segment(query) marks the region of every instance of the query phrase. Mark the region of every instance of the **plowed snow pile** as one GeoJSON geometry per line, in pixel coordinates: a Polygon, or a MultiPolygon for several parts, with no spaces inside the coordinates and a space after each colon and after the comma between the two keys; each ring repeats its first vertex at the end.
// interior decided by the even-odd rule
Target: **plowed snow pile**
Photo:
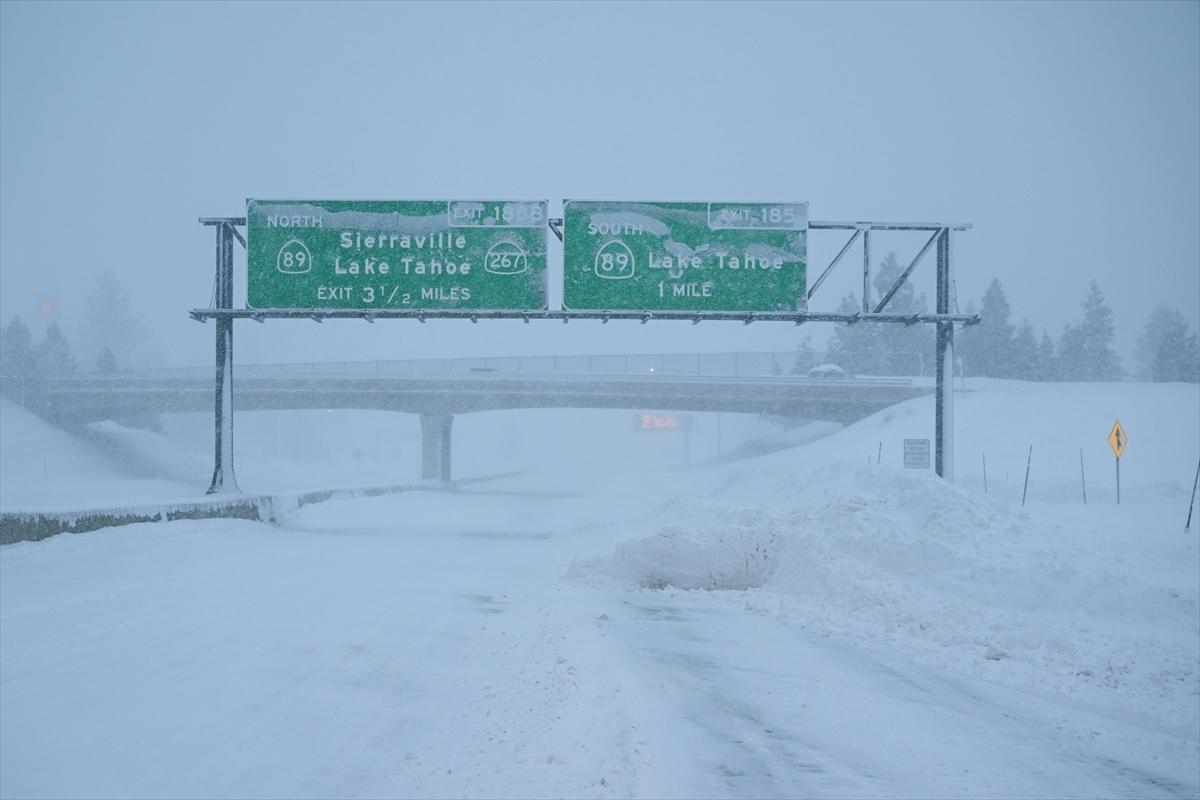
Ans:
{"type": "MultiPolygon", "coordinates": [[[[664,488],[677,498],[661,512],[665,523],[655,535],[621,544],[610,553],[572,564],[572,579],[660,590],[743,590],[730,599],[808,630],[874,652],[989,680],[1027,691],[1044,692],[1151,727],[1194,738],[1200,726],[1200,564],[1196,532],[1181,531],[1188,494],[1163,475],[1146,474],[1143,485],[1167,486],[1167,500],[1144,496],[1140,503],[1047,503],[1022,509],[1019,500],[949,484],[927,474],[815,457],[880,437],[891,443],[897,438],[877,416],[814,445],[688,478],[664,488]]],[[[1184,450],[1195,437],[1191,388],[1186,404],[1157,410],[1156,427],[1171,427],[1161,418],[1176,416],[1184,450]]],[[[978,411],[996,415],[996,427],[1004,428],[1003,396],[975,398],[978,411]]],[[[886,412],[902,423],[912,415],[886,412]]]]}

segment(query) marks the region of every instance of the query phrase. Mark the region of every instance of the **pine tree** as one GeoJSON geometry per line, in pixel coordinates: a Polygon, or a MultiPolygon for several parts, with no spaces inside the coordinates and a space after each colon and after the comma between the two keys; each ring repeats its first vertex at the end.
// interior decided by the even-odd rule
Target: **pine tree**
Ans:
{"type": "Polygon", "coordinates": [[[1036,380],[1043,381],[1053,381],[1058,379],[1058,369],[1054,343],[1048,332],[1044,330],[1038,347],[1037,370],[1036,380]]]}
{"type": "Polygon", "coordinates": [[[791,374],[806,375],[815,365],[815,352],[811,344],[811,337],[806,334],[796,349],[793,365],[791,370],[791,374]]]}
{"type": "MultiPolygon", "coordinates": [[[[965,375],[978,375],[975,369],[972,354],[981,350],[978,331],[981,323],[956,329],[954,341],[955,356],[962,366],[965,375]]],[[[979,313],[973,300],[969,300],[964,312],[969,315],[975,315],[979,313]]]]}
{"type": "Polygon", "coordinates": [[[1092,280],[1083,304],[1084,316],[1081,322],[1065,327],[1058,348],[1058,361],[1061,379],[1072,381],[1119,381],[1123,375],[1119,358],[1112,347],[1114,336],[1113,313],[1105,302],[1104,297],[1096,281],[1092,280]]]}
{"type": "Polygon", "coordinates": [[[113,353],[109,348],[105,347],[100,353],[97,359],[96,367],[96,371],[101,374],[112,374],[117,372],[119,368],[117,360],[113,353]]]}
{"type": "MultiPolygon", "coordinates": [[[[927,326],[921,325],[904,326],[889,324],[870,326],[869,338],[873,356],[870,370],[862,370],[881,375],[916,375],[924,359],[933,349],[933,330],[927,326]]],[[[900,287],[884,309],[883,313],[914,314],[927,313],[927,300],[924,294],[917,294],[912,281],[908,280],[900,287]]],[[[889,251],[871,280],[878,298],[882,299],[903,273],[903,269],[894,252],[889,251]]]]}
{"type": "Polygon", "coordinates": [[[88,299],[89,314],[85,326],[88,346],[97,357],[106,349],[110,351],[110,355],[125,363],[131,362],[140,338],[140,324],[132,312],[127,294],[111,269],[103,273],[97,280],[88,299]]]}
{"type": "Polygon", "coordinates": [[[1027,319],[1023,319],[1012,341],[1011,356],[1010,377],[1026,380],[1039,380],[1040,366],[1039,346],[1034,334],[1032,326],[1027,319]]]}
{"type": "Polygon", "coordinates": [[[1168,321],[1160,331],[1151,368],[1151,380],[1158,382],[1180,381],[1185,382],[1200,382],[1200,347],[1196,334],[1189,334],[1187,325],[1180,314],[1168,321]]]}
{"type": "Polygon", "coordinates": [[[1016,377],[1019,370],[1014,353],[1015,329],[1010,319],[1011,309],[999,280],[994,278],[985,290],[979,312],[982,321],[969,329],[969,335],[965,336],[963,344],[964,361],[972,375],[1002,378],[1016,377]]]}
{"type": "Polygon", "coordinates": [[[0,384],[5,394],[21,402],[25,402],[28,395],[37,389],[38,373],[37,362],[29,329],[19,317],[14,317],[0,335],[0,384]]]}
{"type": "Polygon", "coordinates": [[[1191,353],[1195,346],[1191,341],[1196,339],[1194,334],[1189,336],[1187,322],[1179,312],[1164,306],[1158,306],[1151,314],[1138,338],[1135,355],[1137,377],[1142,380],[1167,381],[1188,381],[1193,370],[1191,353]]]}
{"type": "MultiPolygon", "coordinates": [[[[828,360],[851,373],[867,373],[871,364],[871,356],[869,351],[871,344],[866,324],[838,323],[828,345],[828,360]]],[[[853,313],[862,311],[853,292],[842,299],[837,308],[838,313],[853,313]]]]}
{"type": "Polygon", "coordinates": [[[77,367],[75,358],[71,351],[70,346],[57,322],[49,324],[41,342],[36,346],[35,355],[40,373],[46,376],[75,373],[77,367]]]}

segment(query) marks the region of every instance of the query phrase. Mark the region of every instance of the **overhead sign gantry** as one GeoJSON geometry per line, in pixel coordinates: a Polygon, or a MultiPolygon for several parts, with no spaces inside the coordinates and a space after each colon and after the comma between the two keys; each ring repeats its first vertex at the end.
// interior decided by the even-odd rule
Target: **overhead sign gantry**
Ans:
{"type": "MultiPolygon", "coordinates": [[[[246,217],[201,218],[200,223],[217,228],[216,279],[213,308],[191,310],[194,320],[216,319],[215,466],[209,492],[237,491],[232,468],[232,323],[235,318],[378,319],[554,319],[740,321],[936,324],[935,474],[953,479],[953,325],[978,323],[980,317],[951,309],[951,232],[971,229],[968,223],[810,222],[807,203],[565,201],[563,218],[549,218],[547,201],[480,200],[386,201],[249,200],[246,217]],[[882,231],[920,231],[930,236],[893,285],[871,304],[871,234],[882,231]],[[812,311],[808,304],[822,283],[860,239],[862,253],[863,311],[812,311]],[[936,249],[936,307],[933,314],[889,313],[888,303],[931,249],[936,249]],[[808,238],[816,231],[843,231],[852,234],[814,282],[808,280],[808,238]],[[547,227],[564,243],[562,309],[548,307],[547,227]],[[247,308],[233,309],[233,241],[247,247],[247,308]]],[[[447,481],[450,420],[423,420],[427,451],[439,447],[443,454],[441,474],[447,481]]]]}

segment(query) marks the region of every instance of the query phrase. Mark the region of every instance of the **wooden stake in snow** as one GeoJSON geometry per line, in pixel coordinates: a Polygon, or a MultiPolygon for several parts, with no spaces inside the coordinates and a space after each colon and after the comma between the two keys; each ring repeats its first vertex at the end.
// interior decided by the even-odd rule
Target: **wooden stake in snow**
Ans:
{"type": "Polygon", "coordinates": [[[985,494],[989,493],[988,492],[987,474],[986,463],[986,453],[981,453],[982,458],[983,472],[983,481],[985,494]]]}
{"type": "Polygon", "coordinates": [[[1022,498],[1022,506],[1025,506],[1031,462],[1032,448],[1032,443],[1029,448],[1027,459],[1027,466],[1025,476],[1022,498]]]}

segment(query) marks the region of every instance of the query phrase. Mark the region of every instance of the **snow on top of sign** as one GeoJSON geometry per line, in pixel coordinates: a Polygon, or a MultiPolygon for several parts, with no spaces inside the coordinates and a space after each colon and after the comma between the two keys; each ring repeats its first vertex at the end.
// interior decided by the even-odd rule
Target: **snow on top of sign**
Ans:
{"type": "Polygon", "coordinates": [[[370,231],[383,231],[391,233],[416,235],[447,230],[451,227],[445,210],[433,215],[410,216],[394,212],[372,212],[357,210],[331,211],[321,205],[305,203],[274,204],[259,202],[256,207],[257,214],[264,216],[276,214],[321,217],[323,229],[340,229],[370,231]]]}

